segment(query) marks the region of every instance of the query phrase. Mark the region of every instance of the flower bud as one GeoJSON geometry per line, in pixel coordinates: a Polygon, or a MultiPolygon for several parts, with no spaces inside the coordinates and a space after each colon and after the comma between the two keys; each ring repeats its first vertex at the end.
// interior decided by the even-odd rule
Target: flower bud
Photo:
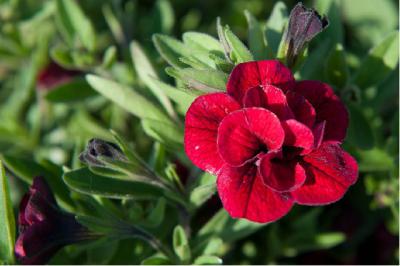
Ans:
{"type": "Polygon", "coordinates": [[[329,24],[328,20],[325,16],[321,17],[321,16],[317,11],[312,8],[306,8],[302,3],[298,3],[292,10],[290,14],[288,26],[285,31],[284,39],[286,62],[289,67],[294,66],[298,57],[304,49],[306,44],[312,40],[316,35],[324,30],[329,24]]]}
{"type": "Polygon", "coordinates": [[[38,89],[41,90],[50,90],[55,87],[69,81],[74,77],[80,74],[81,72],[73,70],[69,70],[64,68],[53,62],[52,62],[46,66],[39,74],[37,78],[38,89]]]}
{"type": "Polygon", "coordinates": [[[104,163],[99,160],[98,156],[103,156],[108,158],[114,161],[127,161],[126,157],[118,146],[113,143],[109,142],[99,139],[94,138],[89,141],[84,152],[81,153],[79,158],[82,162],[87,164],[91,166],[105,166],[104,163]]]}
{"type": "Polygon", "coordinates": [[[63,246],[78,242],[98,238],[95,235],[90,233],[87,228],[78,223],[73,214],[63,212],[58,206],[50,188],[43,177],[35,177],[33,183],[28,192],[23,198],[20,204],[20,209],[18,218],[19,236],[15,245],[15,255],[19,262],[23,264],[42,264],[47,263],[54,254],[63,246]]]}

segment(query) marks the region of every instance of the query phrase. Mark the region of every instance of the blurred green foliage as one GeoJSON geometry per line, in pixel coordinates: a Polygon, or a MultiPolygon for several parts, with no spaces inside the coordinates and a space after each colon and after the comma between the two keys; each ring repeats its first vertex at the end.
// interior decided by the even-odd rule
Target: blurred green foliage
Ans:
{"type": "MultiPolygon", "coordinates": [[[[109,187],[124,193],[124,197],[100,198],[100,205],[118,217],[144,226],[171,246],[181,261],[203,264],[211,263],[238,264],[398,264],[399,193],[398,26],[398,2],[388,0],[330,0],[304,1],[330,18],[330,26],[309,45],[307,57],[296,73],[297,79],[317,79],[331,84],[349,108],[351,120],[345,147],[357,159],[360,169],[359,180],[340,202],[324,207],[313,208],[296,206],[291,213],[278,222],[264,226],[232,219],[223,211],[218,211],[219,203],[215,196],[203,204],[216,189],[209,185],[216,181],[192,166],[184,154],[182,143],[184,114],[196,94],[185,89],[185,81],[212,91],[222,89],[232,65],[226,61],[221,49],[208,58],[204,51],[220,44],[197,33],[206,33],[217,38],[216,18],[220,16],[223,31],[229,44],[235,48],[232,54],[235,63],[252,59],[273,58],[277,51],[287,16],[296,1],[265,1],[261,0],[207,1],[160,0],[156,1],[94,0],[77,1],[65,0],[0,0],[0,153],[10,181],[10,193],[0,193],[0,203],[9,204],[9,195],[16,213],[20,198],[35,175],[44,174],[54,190],[61,206],[76,213],[90,214],[85,194],[108,192],[109,187]],[[177,161],[189,171],[186,187],[194,213],[191,220],[192,236],[187,236],[184,228],[176,227],[179,211],[161,201],[130,200],[129,194],[142,193],[133,182],[105,178],[84,168],[68,174],[68,170],[82,167],[77,157],[92,137],[113,140],[110,128],[122,135],[136,152],[156,173],[183,187],[177,161]],[[47,90],[42,88],[38,76],[52,61],[79,74],[67,82],[47,90]],[[88,174],[98,181],[94,187],[84,182],[88,174]],[[220,71],[208,71],[210,65],[220,71]],[[165,212],[172,219],[163,219],[165,212]]],[[[67,247],[58,253],[51,263],[74,264],[98,263],[161,264],[167,260],[138,239],[121,239],[67,247]]],[[[0,219],[14,223],[6,210],[0,210],[0,219]]],[[[8,253],[0,256],[0,261],[9,261],[8,253]]],[[[2,187],[8,186],[1,173],[2,187]]]]}

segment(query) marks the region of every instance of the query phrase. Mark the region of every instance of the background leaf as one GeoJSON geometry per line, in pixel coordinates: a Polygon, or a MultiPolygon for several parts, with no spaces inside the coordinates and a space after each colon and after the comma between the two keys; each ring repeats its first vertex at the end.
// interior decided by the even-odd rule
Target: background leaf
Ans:
{"type": "Polygon", "coordinates": [[[393,71],[398,63],[399,43],[399,37],[398,32],[394,32],[390,34],[378,44],[369,51],[369,53],[362,63],[361,66],[355,74],[353,78],[355,83],[361,88],[366,88],[375,85],[384,80],[388,76],[391,71],[393,71]]]}
{"type": "Polygon", "coordinates": [[[9,181],[7,179],[3,165],[0,160],[0,219],[1,223],[0,230],[0,261],[11,264],[14,262],[14,255],[15,231],[15,222],[13,210],[10,195],[9,181]]]}
{"type": "Polygon", "coordinates": [[[95,36],[95,32],[91,23],[89,19],[85,15],[81,9],[74,0],[57,0],[57,5],[60,16],[63,23],[69,34],[75,33],[79,38],[84,46],[90,51],[95,50],[96,44],[95,36]]]}
{"type": "Polygon", "coordinates": [[[82,101],[89,97],[96,95],[96,93],[83,78],[76,78],[70,82],[60,85],[54,88],[46,94],[46,99],[51,102],[58,103],[67,103],[71,102],[82,101]]]}
{"type": "Polygon", "coordinates": [[[163,190],[159,187],[140,182],[123,180],[117,179],[96,175],[87,168],[80,168],[80,169],[69,171],[64,173],[63,178],[64,182],[72,189],[83,194],[93,195],[99,195],[107,198],[124,199],[140,199],[157,198],[163,195],[163,190]]]}

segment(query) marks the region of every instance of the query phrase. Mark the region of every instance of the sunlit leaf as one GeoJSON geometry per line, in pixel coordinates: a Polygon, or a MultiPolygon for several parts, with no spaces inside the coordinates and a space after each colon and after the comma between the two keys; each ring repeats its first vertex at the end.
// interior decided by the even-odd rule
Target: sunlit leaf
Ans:
{"type": "Polygon", "coordinates": [[[6,263],[13,264],[14,260],[14,256],[15,230],[15,222],[12,204],[10,196],[10,191],[9,182],[5,174],[5,171],[3,165],[0,160],[0,225],[0,260],[6,263]]]}

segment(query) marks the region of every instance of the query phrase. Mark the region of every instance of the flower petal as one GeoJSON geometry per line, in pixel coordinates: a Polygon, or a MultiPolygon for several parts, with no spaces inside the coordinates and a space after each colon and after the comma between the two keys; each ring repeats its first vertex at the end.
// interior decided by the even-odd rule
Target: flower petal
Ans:
{"type": "Polygon", "coordinates": [[[18,261],[23,264],[28,265],[35,265],[44,264],[48,262],[49,260],[56,252],[61,246],[54,238],[53,234],[56,233],[52,227],[52,226],[46,223],[39,223],[31,226],[26,229],[18,238],[15,245],[15,255],[18,261]]]}
{"type": "Polygon", "coordinates": [[[286,94],[286,98],[289,105],[296,119],[297,120],[311,128],[312,128],[315,122],[316,117],[316,113],[314,108],[308,100],[307,100],[301,95],[292,91],[288,91],[286,94]]]}
{"type": "Polygon", "coordinates": [[[285,132],[285,136],[284,145],[287,146],[291,146],[295,147],[304,148],[301,154],[305,154],[311,151],[314,146],[314,137],[312,131],[305,125],[293,119],[289,119],[291,120],[282,121],[282,126],[285,132]]]}
{"type": "Polygon", "coordinates": [[[294,91],[295,91],[303,95],[313,106],[316,112],[316,123],[326,121],[324,140],[327,141],[337,141],[341,142],[345,138],[348,125],[348,113],[344,105],[327,84],[317,81],[301,81],[296,84],[294,91]]]}
{"type": "Polygon", "coordinates": [[[284,138],[284,132],[278,118],[271,112],[263,108],[251,107],[253,108],[246,108],[233,112],[225,117],[222,121],[218,130],[218,139],[217,137],[218,150],[223,160],[231,166],[238,166],[242,165],[247,161],[251,159],[260,152],[264,151],[264,149],[273,150],[279,149],[282,145],[284,138]]]}
{"type": "Polygon", "coordinates": [[[262,107],[267,109],[271,111],[277,115],[281,120],[287,120],[285,119],[295,118],[286,100],[286,97],[282,90],[272,85],[266,85],[264,86],[257,86],[247,90],[242,104],[246,107],[262,107]]]}
{"type": "Polygon", "coordinates": [[[321,144],[322,143],[325,131],[325,129],[326,121],[323,121],[319,123],[315,125],[314,125],[313,129],[314,139],[314,148],[318,148],[321,144]]]}
{"type": "Polygon", "coordinates": [[[40,176],[36,176],[33,180],[32,187],[31,185],[29,194],[39,194],[45,199],[49,202],[54,205],[57,205],[55,198],[50,187],[44,177],[40,176]]]}
{"type": "MultiPolygon", "coordinates": [[[[57,211],[58,206],[54,196],[49,186],[44,178],[40,176],[35,177],[31,186],[29,190],[29,196],[24,198],[22,203],[19,216],[24,216],[24,219],[20,218],[25,222],[30,225],[34,223],[38,222],[57,216],[58,210],[57,211]],[[26,200],[28,202],[23,202],[26,200]]],[[[20,227],[23,229],[24,226],[20,227]]]]}
{"type": "Polygon", "coordinates": [[[19,207],[18,222],[19,227],[20,231],[23,231],[26,226],[31,224],[31,222],[26,219],[25,216],[25,211],[30,197],[29,193],[26,193],[21,200],[19,207]]]}
{"type": "Polygon", "coordinates": [[[334,202],[342,198],[349,186],[356,182],[358,175],[358,169],[357,162],[349,154],[342,150],[338,144],[329,143],[323,142],[320,147],[304,157],[304,167],[306,171],[307,179],[302,187],[292,192],[293,198],[297,203],[305,205],[322,205],[334,202]]]}
{"type": "Polygon", "coordinates": [[[292,200],[283,194],[275,192],[265,186],[260,176],[259,176],[255,165],[247,164],[246,165],[238,168],[227,166],[229,165],[224,166],[218,176],[217,185],[218,193],[224,207],[233,218],[245,218],[252,221],[262,223],[271,222],[280,218],[289,212],[293,204],[292,200]]]}
{"type": "Polygon", "coordinates": [[[194,101],[187,112],[185,122],[185,132],[184,141],[186,153],[193,163],[203,170],[216,174],[224,163],[217,150],[217,133],[219,124],[224,117],[231,112],[240,108],[239,104],[231,97],[224,93],[215,93],[201,96],[194,101]]]}
{"type": "Polygon", "coordinates": [[[276,158],[273,154],[269,153],[262,157],[260,161],[260,165],[259,170],[264,183],[266,185],[273,190],[279,192],[289,192],[294,190],[298,188],[303,184],[306,179],[306,175],[304,170],[302,166],[295,160],[283,160],[276,158]]]}
{"type": "Polygon", "coordinates": [[[274,85],[285,90],[286,90],[292,87],[294,83],[294,78],[290,70],[280,62],[277,60],[265,60],[261,61],[246,62],[239,64],[235,67],[230,75],[227,86],[227,93],[233,97],[242,104],[242,100],[247,90],[260,85],[274,85]]]}

